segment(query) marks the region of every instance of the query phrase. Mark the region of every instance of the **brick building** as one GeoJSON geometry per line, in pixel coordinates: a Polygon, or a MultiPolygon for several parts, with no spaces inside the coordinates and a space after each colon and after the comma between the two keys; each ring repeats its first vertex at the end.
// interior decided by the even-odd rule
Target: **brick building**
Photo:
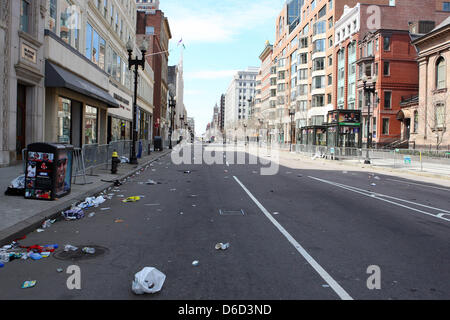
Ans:
{"type": "Polygon", "coordinates": [[[406,146],[409,135],[409,124],[406,120],[403,126],[397,119],[397,115],[401,108],[401,101],[418,93],[418,70],[416,61],[417,55],[415,48],[411,44],[411,39],[418,34],[423,34],[431,30],[434,26],[445,18],[447,14],[443,12],[442,1],[429,1],[413,0],[408,2],[394,1],[374,7],[369,4],[357,4],[353,9],[345,6],[343,16],[335,23],[334,82],[333,89],[334,97],[333,101],[335,109],[352,109],[361,110],[363,115],[363,139],[367,141],[367,124],[369,105],[371,110],[370,135],[372,142],[379,146],[406,146]],[[364,84],[362,80],[366,80],[368,85],[374,85],[376,90],[375,96],[371,96],[363,90],[364,84]],[[376,14],[381,18],[378,23],[372,19],[376,14]]]}
{"type": "Polygon", "coordinates": [[[154,120],[153,137],[158,136],[162,136],[164,140],[168,140],[169,127],[170,123],[167,104],[168,88],[168,73],[169,41],[172,37],[168,20],[161,10],[151,10],[149,11],[138,11],[137,16],[137,26],[136,31],[138,41],[142,41],[145,37],[149,44],[147,55],[147,60],[154,71],[154,120]]]}

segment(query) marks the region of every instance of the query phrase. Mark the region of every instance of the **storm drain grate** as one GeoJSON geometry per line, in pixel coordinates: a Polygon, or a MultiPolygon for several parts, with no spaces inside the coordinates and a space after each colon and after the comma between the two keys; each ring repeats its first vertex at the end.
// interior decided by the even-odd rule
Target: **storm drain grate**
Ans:
{"type": "Polygon", "coordinates": [[[53,257],[59,260],[67,260],[76,261],[93,259],[108,253],[109,251],[110,250],[104,247],[93,245],[86,245],[84,246],[76,246],[79,248],[75,251],[69,251],[67,252],[63,250],[61,250],[57,252],[53,255],[53,257]],[[95,253],[93,254],[89,254],[82,252],[83,247],[95,248],[95,253]]]}
{"type": "Polygon", "coordinates": [[[224,210],[220,209],[219,211],[220,215],[227,216],[240,216],[245,215],[244,211],[241,209],[240,211],[224,210]]]}

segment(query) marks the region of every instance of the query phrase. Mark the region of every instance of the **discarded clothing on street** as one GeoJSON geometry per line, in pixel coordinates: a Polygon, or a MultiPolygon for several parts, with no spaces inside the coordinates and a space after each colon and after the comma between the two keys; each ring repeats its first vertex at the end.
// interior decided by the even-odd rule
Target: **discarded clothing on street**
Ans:
{"type": "Polygon", "coordinates": [[[62,214],[66,220],[76,220],[81,219],[84,217],[84,213],[82,209],[77,207],[76,207],[69,210],[62,212],[62,214]]]}
{"type": "Polygon", "coordinates": [[[141,198],[139,196],[135,196],[133,197],[129,197],[126,199],[121,201],[125,203],[130,202],[135,202],[140,200],[141,198]]]}

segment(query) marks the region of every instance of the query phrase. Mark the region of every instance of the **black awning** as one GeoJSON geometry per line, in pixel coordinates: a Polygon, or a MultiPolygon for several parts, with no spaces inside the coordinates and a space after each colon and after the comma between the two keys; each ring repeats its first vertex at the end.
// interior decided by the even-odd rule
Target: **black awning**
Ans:
{"type": "Polygon", "coordinates": [[[64,69],[57,66],[47,60],[46,59],[45,72],[45,86],[52,88],[66,88],[82,94],[105,103],[107,104],[109,108],[119,108],[120,106],[116,101],[108,92],[93,84],[64,69]]]}

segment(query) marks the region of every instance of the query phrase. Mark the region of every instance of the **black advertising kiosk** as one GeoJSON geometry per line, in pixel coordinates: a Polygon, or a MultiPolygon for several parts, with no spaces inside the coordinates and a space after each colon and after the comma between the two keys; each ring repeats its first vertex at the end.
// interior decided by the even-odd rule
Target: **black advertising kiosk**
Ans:
{"type": "Polygon", "coordinates": [[[60,144],[38,143],[34,143],[27,146],[26,163],[25,198],[29,199],[52,200],[65,196],[71,192],[72,165],[73,161],[73,146],[60,144]]]}

